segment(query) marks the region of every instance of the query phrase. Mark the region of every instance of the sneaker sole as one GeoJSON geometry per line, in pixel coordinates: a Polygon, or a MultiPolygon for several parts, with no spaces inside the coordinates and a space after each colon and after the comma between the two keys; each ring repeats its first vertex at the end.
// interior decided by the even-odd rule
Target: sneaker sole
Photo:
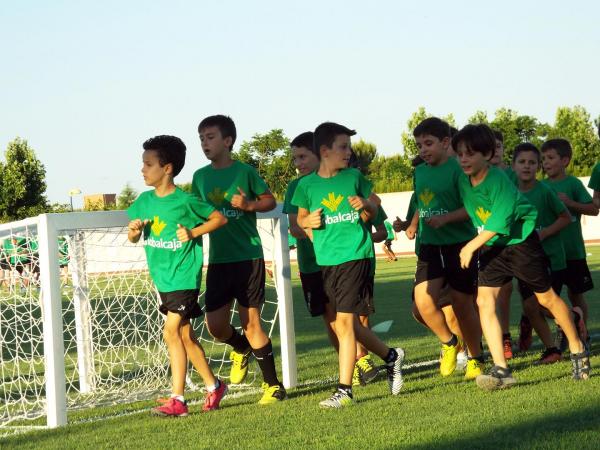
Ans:
{"type": "Polygon", "coordinates": [[[167,414],[160,411],[151,410],[151,415],[153,416],[158,417],[171,418],[186,417],[190,414],[189,413],[175,414],[167,414]]]}
{"type": "Polygon", "coordinates": [[[500,379],[492,376],[486,375],[479,375],[476,379],[477,386],[484,390],[489,391],[511,388],[516,382],[516,379],[500,379]]]}

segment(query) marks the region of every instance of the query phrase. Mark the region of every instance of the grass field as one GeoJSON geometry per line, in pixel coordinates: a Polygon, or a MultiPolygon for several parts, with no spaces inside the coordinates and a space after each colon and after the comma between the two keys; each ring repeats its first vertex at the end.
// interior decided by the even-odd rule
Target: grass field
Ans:
{"type": "MultiPolygon", "coordinates": [[[[399,396],[392,397],[383,378],[365,387],[357,387],[354,392],[356,403],[352,407],[335,411],[319,409],[318,402],[330,394],[336,383],[337,359],[327,342],[321,320],[310,318],[302,302],[298,280],[294,279],[295,312],[300,386],[289,391],[289,400],[269,407],[258,407],[259,391],[234,392],[223,401],[221,410],[206,414],[200,412],[199,395],[194,395],[189,417],[177,419],[152,418],[147,412],[154,403],[149,401],[71,412],[68,426],[60,429],[34,431],[1,439],[0,448],[217,448],[393,448],[436,449],[467,448],[579,448],[600,448],[600,371],[593,372],[592,380],[577,383],[570,378],[570,361],[542,367],[532,365],[541,350],[537,339],[531,352],[517,355],[511,363],[519,383],[514,389],[490,393],[481,391],[471,382],[464,382],[459,371],[445,379],[440,378],[435,361],[440,348],[432,336],[410,316],[410,289],[415,263],[414,258],[406,258],[394,263],[379,262],[375,291],[377,312],[372,319],[372,325],[392,318],[394,322],[389,332],[380,336],[391,345],[403,347],[407,353],[404,388],[399,396]]],[[[597,288],[586,296],[591,307],[590,331],[595,337],[592,367],[600,367],[600,302],[597,288]]],[[[596,286],[600,286],[600,247],[589,247],[589,262],[596,286]]],[[[512,305],[513,336],[517,335],[516,325],[520,314],[520,302],[515,294],[512,305]]]]}

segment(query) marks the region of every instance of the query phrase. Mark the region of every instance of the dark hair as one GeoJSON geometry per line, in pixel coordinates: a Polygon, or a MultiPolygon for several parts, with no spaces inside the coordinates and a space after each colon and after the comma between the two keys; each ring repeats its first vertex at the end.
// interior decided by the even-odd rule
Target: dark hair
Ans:
{"type": "Polygon", "coordinates": [[[426,135],[431,135],[441,140],[447,137],[451,137],[451,131],[450,127],[448,123],[436,117],[430,117],[420,122],[415,128],[413,132],[413,136],[416,137],[426,135]]]}
{"type": "Polygon", "coordinates": [[[232,143],[229,149],[231,151],[235,142],[237,137],[235,124],[233,120],[228,116],[222,115],[212,115],[214,116],[209,116],[203,119],[198,126],[198,130],[199,134],[203,129],[210,127],[217,127],[219,130],[223,139],[230,137],[232,138],[232,143]]]}
{"type": "Polygon", "coordinates": [[[517,158],[520,153],[527,152],[532,152],[536,154],[539,163],[540,159],[540,152],[536,146],[534,144],[525,142],[526,143],[521,143],[516,146],[513,151],[513,155],[512,157],[513,163],[517,158]]]}
{"type": "Polygon", "coordinates": [[[558,156],[562,158],[566,157],[570,160],[572,157],[572,148],[568,140],[560,138],[551,139],[543,143],[541,147],[541,152],[543,153],[549,150],[554,149],[558,155],[558,156]]]}
{"type": "Polygon", "coordinates": [[[456,127],[450,126],[450,136],[452,137],[458,133],[458,129],[456,127]]]}
{"type": "Polygon", "coordinates": [[[504,143],[504,138],[502,132],[501,132],[497,130],[492,130],[493,134],[495,139],[503,143],[504,143]]]}
{"type": "Polygon", "coordinates": [[[490,159],[494,156],[496,143],[494,135],[490,127],[485,124],[469,124],[462,128],[452,139],[452,146],[456,151],[460,143],[464,143],[467,148],[471,151],[481,153],[489,159],[490,159]]]}
{"type": "Polygon", "coordinates": [[[314,137],[313,152],[320,158],[320,149],[323,144],[330,149],[337,136],[341,135],[352,136],[356,135],[356,131],[339,124],[331,122],[323,122],[314,130],[314,137]]]}
{"type": "Polygon", "coordinates": [[[177,176],[181,171],[185,164],[186,150],[186,146],[180,138],[168,135],[159,135],[146,140],[143,144],[143,149],[147,151],[150,150],[156,152],[161,166],[165,166],[167,164],[172,164],[173,170],[173,177],[177,176]]]}
{"type": "Polygon", "coordinates": [[[313,152],[314,135],[312,131],[308,131],[303,133],[302,133],[293,139],[290,144],[291,147],[304,147],[313,152]]]}

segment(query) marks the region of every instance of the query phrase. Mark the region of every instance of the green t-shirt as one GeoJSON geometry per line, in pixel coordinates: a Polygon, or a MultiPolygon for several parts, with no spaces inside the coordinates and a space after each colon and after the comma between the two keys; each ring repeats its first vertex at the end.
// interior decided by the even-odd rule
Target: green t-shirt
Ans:
{"type": "Polygon", "coordinates": [[[385,227],[387,231],[387,235],[386,239],[389,240],[393,240],[395,237],[393,226],[390,222],[386,220],[384,223],[385,227]]]}
{"type": "MultiPolygon", "coordinates": [[[[531,190],[525,192],[521,192],[533,206],[537,209],[538,213],[536,224],[536,228],[538,231],[553,224],[561,213],[566,210],[565,206],[551,189],[544,184],[537,182],[531,190]]],[[[566,268],[566,260],[564,248],[560,232],[547,238],[542,241],[542,246],[550,261],[552,270],[557,271],[566,268]]]]}
{"type": "MultiPolygon", "coordinates": [[[[582,233],[581,222],[581,214],[570,211],[572,218],[571,222],[566,228],[561,231],[561,235],[565,249],[566,259],[571,260],[586,259],[586,251],[582,233]]],[[[547,178],[541,181],[558,193],[561,192],[566,194],[571,199],[582,204],[592,203],[592,198],[582,182],[574,176],[568,175],[564,179],[557,181],[553,181],[547,178]]]]}
{"type": "Polygon", "coordinates": [[[59,261],[59,265],[63,266],[68,265],[69,261],[69,250],[67,238],[63,236],[59,236],[58,241],[59,261]]]}
{"type": "Polygon", "coordinates": [[[450,158],[444,163],[437,166],[422,164],[415,168],[415,190],[419,213],[419,225],[418,230],[421,243],[435,245],[449,245],[471,240],[476,234],[474,227],[469,221],[450,223],[438,229],[432,228],[425,221],[433,216],[446,214],[463,207],[458,188],[458,179],[464,174],[455,158],[450,158]]]}
{"type": "Polygon", "coordinates": [[[321,227],[313,230],[313,241],[317,262],[321,266],[339,265],[350,261],[373,257],[372,239],[360,216],[360,212],[352,209],[347,197],[357,195],[367,199],[371,193],[371,184],[357,169],[342,169],[335,176],[328,178],[322,178],[315,172],[304,177],[300,180],[292,199],[292,204],[312,212],[323,207],[322,215],[323,223],[321,227]]]}
{"type": "Polygon", "coordinates": [[[513,182],[517,187],[518,185],[518,178],[516,173],[511,166],[507,166],[507,167],[503,169],[505,174],[507,175],[511,182],[513,182]]]}
{"type": "MultiPolygon", "coordinates": [[[[371,229],[376,227],[383,223],[385,225],[388,216],[380,205],[377,210],[377,214],[375,217],[365,224],[370,235],[371,229]]],[[[376,259],[375,244],[371,238],[371,242],[373,253],[371,260],[371,265],[369,275],[371,277],[375,275],[377,262],[376,259]]]]}
{"type": "Polygon", "coordinates": [[[16,236],[12,238],[7,238],[4,242],[4,247],[9,263],[13,265],[20,264],[25,264],[30,262],[31,254],[28,247],[27,238],[20,236],[16,236]]]}
{"type": "Polygon", "coordinates": [[[588,183],[588,187],[593,190],[596,191],[600,191],[600,163],[597,163],[594,167],[592,171],[592,173],[588,183]]]}
{"type": "Polygon", "coordinates": [[[209,263],[226,263],[258,259],[263,257],[263,251],[260,237],[257,228],[256,213],[243,211],[232,207],[230,202],[233,196],[240,193],[237,188],[241,188],[246,195],[248,200],[252,201],[268,191],[268,187],[252,166],[238,161],[233,161],[229,168],[215,169],[210,164],[198,170],[194,173],[192,184],[192,192],[202,200],[208,203],[221,212],[229,220],[226,225],[209,234],[209,263]]]}
{"type": "Polygon", "coordinates": [[[484,230],[498,233],[485,244],[491,246],[506,246],[513,245],[523,242],[535,228],[537,217],[537,212],[534,206],[530,204],[503,172],[502,170],[491,166],[483,181],[474,188],[471,184],[470,178],[463,174],[459,180],[460,191],[465,207],[475,226],[480,232],[484,230]]]}
{"type": "MultiPolygon", "coordinates": [[[[297,255],[299,270],[300,272],[305,274],[314,273],[320,271],[320,267],[317,263],[312,241],[308,238],[304,239],[297,239],[297,255]]],[[[282,211],[286,214],[297,214],[298,207],[292,204],[291,201],[295,192],[299,182],[303,178],[301,177],[291,181],[286,192],[282,211]]]]}
{"type": "MultiPolygon", "coordinates": [[[[409,201],[409,208],[407,214],[406,220],[411,221],[418,207],[415,192],[413,192],[409,201]]],[[[415,254],[418,255],[420,248],[420,237],[418,232],[417,232],[414,239],[415,245],[415,254]]]]}
{"type": "Polygon", "coordinates": [[[170,292],[180,290],[199,289],[201,284],[203,258],[202,237],[186,242],[182,242],[177,239],[176,232],[179,224],[187,228],[191,229],[206,221],[209,215],[216,209],[194,196],[177,188],[174,192],[164,197],[158,197],[154,190],[143,192],[126,211],[130,219],[150,220],[143,232],[144,245],[150,274],[159,292],[170,292]]]}

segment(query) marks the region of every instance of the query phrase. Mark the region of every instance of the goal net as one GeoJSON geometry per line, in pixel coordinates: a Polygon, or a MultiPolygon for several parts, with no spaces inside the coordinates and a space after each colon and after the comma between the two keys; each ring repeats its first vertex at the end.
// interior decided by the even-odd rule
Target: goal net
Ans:
{"type": "MultiPolygon", "coordinates": [[[[142,242],[133,245],[127,241],[127,217],[123,211],[85,213],[49,214],[0,226],[0,369],[3,379],[0,389],[0,430],[24,426],[46,418],[46,425],[51,427],[66,424],[67,410],[147,399],[170,392],[169,357],[161,335],[165,317],[158,312],[159,298],[148,272],[142,242]]],[[[267,267],[266,300],[262,309],[263,328],[281,348],[281,370],[286,388],[296,384],[295,355],[287,230],[287,219],[278,211],[259,215],[258,223],[267,267]]],[[[229,378],[229,347],[212,339],[200,317],[193,324],[214,372],[225,381],[229,378]]],[[[244,385],[237,385],[236,390],[260,386],[260,375],[253,364],[244,385]]],[[[202,383],[195,371],[189,369],[186,390],[202,390],[202,383]]],[[[232,326],[240,327],[234,302],[231,317],[232,326]]],[[[205,236],[205,256],[208,255],[208,240],[205,236]]]]}

